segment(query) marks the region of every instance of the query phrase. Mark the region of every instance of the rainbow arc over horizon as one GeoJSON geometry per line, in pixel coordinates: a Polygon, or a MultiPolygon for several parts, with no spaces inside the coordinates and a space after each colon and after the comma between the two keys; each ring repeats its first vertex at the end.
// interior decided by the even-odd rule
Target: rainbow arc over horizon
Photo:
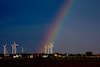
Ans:
{"type": "MultiPolygon", "coordinates": [[[[57,12],[56,16],[53,21],[53,25],[50,29],[47,35],[46,34],[46,38],[44,39],[46,42],[47,43],[51,42],[55,40],[57,40],[55,39],[59,36],[60,32],[62,29],[61,29],[65,22],[66,24],[68,20],[73,8],[75,7],[73,6],[77,3],[76,2],[75,0],[65,0],[65,1],[61,7],[60,7],[58,12],[57,12]],[[63,21],[67,20],[66,21],[66,22],[63,21]],[[67,19],[66,20],[66,18],[67,18],[67,19]]],[[[44,52],[44,48],[45,44],[43,44],[39,47],[42,49],[38,52],[44,52]]]]}

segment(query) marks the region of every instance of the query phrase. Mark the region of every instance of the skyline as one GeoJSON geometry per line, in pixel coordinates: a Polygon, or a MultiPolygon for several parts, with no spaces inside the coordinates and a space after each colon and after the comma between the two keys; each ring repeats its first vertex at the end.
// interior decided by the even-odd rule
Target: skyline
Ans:
{"type": "MultiPolygon", "coordinates": [[[[44,40],[46,36],[52,27],[54,23],[53,21],[56,16],[56,15],[60,10],[60,9],[63,5],[65,1],[66,0],[42,0],[44,1],[38,0],[29,1],[23,0],[8,0],[10,1],[4,0],[0,0],[0,38],[0,53],[3,52],[3,48],[2,45],[7,44],[7,49],[9,54],[11,51],[11,45],[14,41],[18,44],[19,44],[17,53],[21,51],[21,47],[23,46],[24,48],[24,52],[29,53],[37,53],[40,49],[41,44],[45,44],[45,40],[44,40]]],[[[92,54],[99,54],[100,52],[100,48],[99,50],[100,44],[100,18],[99,20],[100,12],[100,8],[99,10],[100,5],[100,1],[96,0],[97,1],[91,0],[92,1],[86,0],[79,0],[81,1],[75,0],[77,1],[75,5],[70,13],[68,18],[64,18],[69,20],[68,21],[64,21],[64,25],[60,28],[61,30],[59,34],[59,36],[57,36],[55,41],[54,42],[54,47],[53,49],[54,53],[85,53],[86,51],[90,51],[94,53],[92,54]]],[[[41,47],[43,48],[45,45],[41,47]]]]}

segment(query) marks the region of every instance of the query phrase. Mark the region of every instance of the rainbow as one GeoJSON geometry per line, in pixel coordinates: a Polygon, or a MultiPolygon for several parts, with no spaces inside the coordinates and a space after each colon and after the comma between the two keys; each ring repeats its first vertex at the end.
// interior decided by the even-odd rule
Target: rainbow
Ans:
{"type": "MultiPolygon", "coordinates": [[[[55,19],[53,21],[53,25],[50,29],[45,39],[43,39],[47,42],[45,43],[48,43],[55,40],[57,36],[58,36],[60,31],[62,27],[65,22],[63,21],[68,20],[68,18],[72,10],[73,6],[74,6],[76,1],[74,0],[66,0],[60,9],[57,13],[55,19]],[[66,20],[66,18],[67,18],[67,19],[66,20]]],[[[44,47],[43,48],[44,45],[45,44],[41,45],[40,49],[41,47],[42,49],[40,52],[42,51],[43,53],[44,49],[43,51],[44,47]]]]}

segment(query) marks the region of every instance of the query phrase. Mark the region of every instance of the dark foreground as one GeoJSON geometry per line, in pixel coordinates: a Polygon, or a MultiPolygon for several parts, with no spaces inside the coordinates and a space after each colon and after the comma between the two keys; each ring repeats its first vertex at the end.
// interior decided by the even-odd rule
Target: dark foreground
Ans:
{"type": "Polygon", "coordinates": [[[100,67],[100,60],[0,60],[0,67],[6,67],[4,66],[9,67],[16,67],[20,66],[25,67],[31,67],[29,66],[34,67],[100,67]]]}

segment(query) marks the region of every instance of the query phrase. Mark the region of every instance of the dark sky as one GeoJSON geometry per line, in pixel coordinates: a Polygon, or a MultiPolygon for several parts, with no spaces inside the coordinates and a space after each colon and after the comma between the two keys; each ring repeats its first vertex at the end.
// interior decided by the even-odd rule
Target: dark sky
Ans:
{"type": "MultiPolygon", "coordinates": [[[[37,53],[42,42],[43,44],[45,36],[49,30],[52,26],[53,22],[52,21],[54,18],[56,14],[65,1],[66,0],[0,0],[0,53],[3,53],[3,49],[2,45],[7,44],[7,47],[8,53],[11,53],[11,43],[12,45],[14,41],[19,45],[17,48],[17,53],[21,53],[21,46],[25,47],[24,48],[24,52],[27,53],[37,53]]],[[[100,14],[100,0],[76,0],[77,2],[70,14],[68,21],[61,29],[61,31],[54,44],[54,53],[58,52],[61,53],[83,53],[83,55],[86,51],[90,51],[94,53],[92,54],[99,54],[100,52],[100,14]]]]}

